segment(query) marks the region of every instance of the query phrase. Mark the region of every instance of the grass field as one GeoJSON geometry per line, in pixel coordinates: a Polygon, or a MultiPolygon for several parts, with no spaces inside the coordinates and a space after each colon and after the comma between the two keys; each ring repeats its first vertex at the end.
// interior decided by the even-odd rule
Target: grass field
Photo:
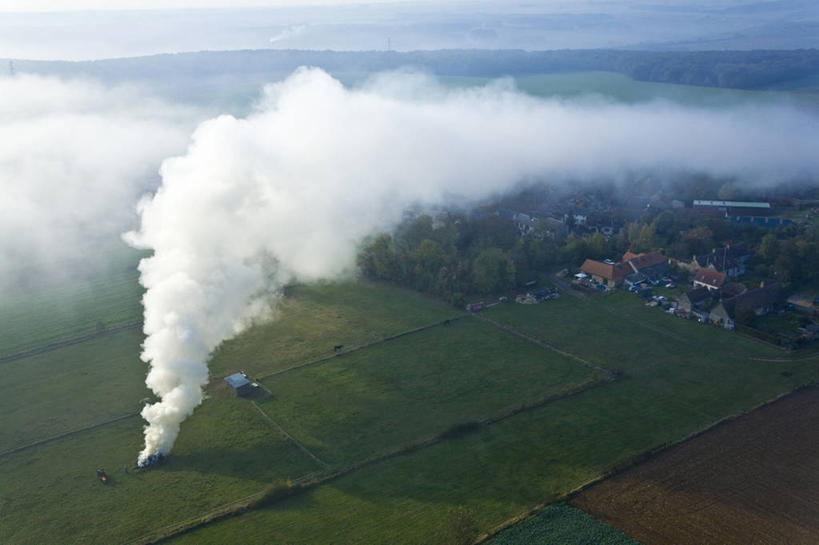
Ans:
{"type": "Polygon", "coordinates": [[[262,382],[274,396],[260,404],[267,414],[321,459],[331,463],[351,463],[439,434],[456,425],[480,420],[565,391],[595,379],[593,371],[561,355],[548,351],[476,319],[469,317],[335,358],[320,364],[275,375],[262,382]]]}
{"type": "Polygon", "coordinates": [[[252,375],[264,375],[315,359],[334,354],[333,347],[341,344],[347,349],[381,340],[404,331],[432,324],[462,314],[450,306],[426,296],[407,290],[376,284],[351,282],[343,284],[324,284],[290,287],[278,307],[276,320],[250,329],[236,339],[223,345],[215,353],[210,364],[211,372],[216,375],[243,370],[252,375]]]}
{"type": "Polygon", "coordinates": [[[170,543],[221,543],[230,538],[249,544],[276,542],[287,543],[432,543],[449,510],[462,506],[473,512],[481,531],[488,531],[536,504],[549,501],[652,448],[681,439],[730,414],[745,411],[814,377],[815,362],[766,363],[748,359],[752,355],[783,356],[779,351],[723,331],[667,316],[642,306],[640,300],[626,296],[578,301],[567,297],[538,306],[500,306],[488,313],[494,318],[507,320],[547,341],[601,363],[607,361],[625,374],[616,381],[549,404],[486,427],[478,433],[449,441],[354,472],[288,501],[179,536],[170,543]]]}
{"type": "Polygon", "coordinates": [[[750,543],[819,543],[819,465],[819,391],[812,387],[793,394],[731,422],[721,425],[646,462],[584,491],[572,503],[608,521],[649,545],[742,545],[750,543]]]}
{"type": "MultiPolygon", "coordinates": [[[[724,417],[742,412],[815,377],[815,361],[767,363],[750,357],[783,358],[783,352],[723,331],[667,316],[626,295],[601,298],[562,298],[539,306],[502,305],[485,315],[596,364],[622,372],[618,379],[542,405],[462,435],[352,471],[281,502],[181,534],[169,543],[407,543],[433,543],[450,510],[463,506],[473,513],[480,531],[488,532],[539,504],[559,499],[568,491],[653,447],[684,438],[724,417]]],[[[248,401],[230,397],[220,378],[235,368],[263,374],[330,356],[334,344],[362,345],[460,314],[430,299],[385,286],[344,284],[296,288],[281,305],[280,322],[257,328],[226,344],[214,358],[214,376],[209,398],[185,424],[172,456],[158,469],[134,476],[121,473],[122,464],[133,462],[141,442],[141,421],[133,418],[0,458],[0,543],[43,543],[46,535],[65,543],[125,543],[162,526],[197,517],[220,505],[258,492],[271,483],[319,472],[322,468],[279,435],[248,401]],[[93,476],[97,465],[112,471],[113,485],[104,488],[93,476]]],[[[588,379],[592,370],[474,318],[461,318],[448,327],[439,326],[269,377],[265,382],[275,396],[261,404],[283,428],[309,444],[323,442],[330,462],[354,460],[449,427],[588,379]],[[476,350],[492,357],[475,358],[476,350]]],[[[26,405],[13,419],[32,423],[74,403],[72,395],[41,410],[34,389],[9,389],[3,405],[26,405]]],[[[58,384],[67,389],[94,384],[109,371],[101,364],[89,364],[87,375],[66,373],[58,384]]],[[[64,359],[70,348],[107,358],[104,346],[85,343],[40,355],[44,367],[64,359]]],[[[123,354],[137,355],[136,338],[123,332],[92,341],[121,343],[123,354]]],[[[33,357],[12,362],[16,366],[35,365],[33,357]]],[[[99,410],[115,402],[101,399],[99,410]]]]}
{"type": "Polygon", "coordinates": [[[146,366],[138,357],[142,337],[140,329],[136,328],[115,333],[57,350],[6,363],[0,365],[3,376],[0,387],[3,410],[3,424],[0,428],[0,452],[59,434],[96,424],[124,414],[137,412],[141,407],[140,400],[151,394],[144,385],[146,366]]]}
{"type": "Polygon", "coordinates": [[[109,544],[125,542],[163,526],[194,517],[219,505],[257,492],[269,483],[300,476],[315,470],[316,466],[294,447],[287,443],[245,402],[229,398],[211,398],[188,420],[171,459],[149,472],[123,471],[123,464],[133,465],[142,443],[140,418],[130,419],[0,458],[0,542],[28,544],[57,543],[109,544]],[[96,480],[96,467],[104,467],[112,479],[106,487],[96,480]]]}
{"type": "Polygon", "coordinates": [[[100,325],[109,328],[142,321],[141,297],[144,289],[139,285],[136,266],[140,253],[133,251],[124,251],[103,270],[92,274],[72,276],[70,281],[47,283],[34,287],[0,293],[0,358],[49,344],[96,332],[100,325]]]}
{"type": "Polygon", "coordinates": [[[540,513],[501,533],[489,542],[492,545],[585,545],[591,544],[598,545],[640,545],[637,541],[587,514],[566,504],[561,503],[549,507],[540,513]]]}

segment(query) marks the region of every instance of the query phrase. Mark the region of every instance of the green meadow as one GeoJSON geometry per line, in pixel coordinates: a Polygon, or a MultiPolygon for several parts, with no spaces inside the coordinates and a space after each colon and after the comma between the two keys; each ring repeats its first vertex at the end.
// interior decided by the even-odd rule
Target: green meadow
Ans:
{"type": "Polygon", "coordinates": [[[555,395],[593,380],[593,371],[568,358],[546,350],[479,320],[469,317],[340,356],[321,363],[271,376],[262,383],[273,395],[259,405],[269,416],[321,459],[329,463],[353,463],[442,433],[455,426],[482,420],[555,395]]]}
{"type": "Polygon", "coordinates": [[[65,341],[125,325],[142,322],[142,309],[140,301],[143,291],[138,282],[138,273],[131,262],[130,269],[123,268],[108,274],[72,280],[68,285],[62,283],[49,285],[41,289],[29,289],[4,293],[0,297],[0,358],[6,357],[47,345],[65,341]]]}
{"type": "Polygon", "coordinates": [[[617,380],[521,413],[464,436],[453,438],[405,455],[394,457],[342,476],[291,499],[189,532],[169,541],[173,543],[221,543],[230,537],[245,543],[435,543],[449,512],[462,507],[472,513],[480,532],[490,532],[535,506],[559,500],[568,492],[653,448],[680,440],[728,416],[747,411],[816,377],[816,361],[764,362],[750,357],[783,358],[783,352],[721,330],[673,317],[643,306],[640,300],[626,293],[617,296],[579,300],[568,297],[536,306],[504,305],[488,311],[488,317],[513,325],[555,346],[608,366],[621,374],[617,380]]]}
{"type": "MultiPolygon", "coordinates": [[[[781,351],[728,332],[666,315],[628,294],[578,299],[567,297],[534,306],[507,304],[485,311],[484,317],[549,345],[556,351],[416,293],[373,283],[342,283],[290,288],[279,306],[277,320],[251,329],[221,347],[214,356],[207,400],[185,424],[170,458],[149,472],[124,471],[140,450],[142,422],[137,415],[0,457],[0,540],[4,543],[141,543],[195,521],[289,481],[319,480],[300,493],[172,537],[169,543],[437,543],[453,510],[466,509],[480,533],[489,533],[534,507],[558,500],[569,491],[652,448],[681,439],[729,415],[743,412],[815,378],[815,360],[768,362],[750,358],[784,359],[781,351]],[[258,376],[270,395],[251,400],[234,397],[221,378],[239,368],[258,376]],[[571,354],[617,373],[614,381],[595,382],[601,374],[565,354],[571,354]],[[258,409],[330,467],[319,464],[286,438],[258,409]],[[98,483],[93,470],[103,466],[112,478],[108,486],[98,483]]],[[[140,330],[128,329],[3,364],[3,446],[9,449],[136,411],[147,392],[142,383],[147,367],[138,359],[140,330]]]]}

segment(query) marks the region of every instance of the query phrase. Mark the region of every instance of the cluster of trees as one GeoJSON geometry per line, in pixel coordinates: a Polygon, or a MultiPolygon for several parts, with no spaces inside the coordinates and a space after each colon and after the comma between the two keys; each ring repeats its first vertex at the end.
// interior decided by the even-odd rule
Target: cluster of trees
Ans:
{"type": "Polygon", "coordinates": [[[361,273],[369,279],[388,281],[439,296],[458,306],[467,295],[500,293],[523,285],[543,272],[565,266],[577,267],[586,259],[620,258],[625,251],[644,252],[659,250],[670,257],[685,261],[722,246],[725,241],[744,242],[755,252],[750,268],[754,278],[773,278],[787,285],[819,284],[819,219],[772,231],[756,226],[735,224],[719,218],[676,211],[647,211],[609,238],[597,233],[581,234],[582,228],[577,228],[566,236],[550,231],[547,222],[538,222],[532,233],[522,236],[514,222],[490,213],[482,216],[452,215],[434,220],[430,215],[421,215],[404,223],[394,234],[382,233],[364,244],[357,257],[361,273]]]}
{"type": "Polygon", "coordinates": [[[561,252],[562,245],[547,232],[537,232],[523,238],[514,222],[492,214],[483,216],[450,215],[444,220],[433,221],[430,215],[421,215],[405,223],[392,235],[383,232],[363,246],[358,255],[358,264],[361,272],[366,278],[389,281],[439,296],[458,306],[467,294],[482,294],[499,293],[525,283],[552,264],[561,262],[564,258],[561,252]]]}

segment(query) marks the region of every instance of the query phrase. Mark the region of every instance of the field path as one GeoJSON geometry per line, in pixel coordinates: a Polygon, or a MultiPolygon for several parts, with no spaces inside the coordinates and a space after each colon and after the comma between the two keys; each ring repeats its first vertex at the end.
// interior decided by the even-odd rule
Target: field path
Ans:
{"type": "Polygon", "coordinates": [[[327,469],[331,466],[317,457],[307,448],[297,441],[280,426],[261,409],[255,401],[252,403],[254,407],[262,417],[292,444],[298,448],[321,467],[327,469]]]}
{"type": "Polygon", "coordinates": [[[503,324],[485,316],[481,316],[475,315],[478,319],[521,338],[540,347],[554,352],[577,361],[587,367],[600,372],[607,376],[611,377],[615,374],[609,369],[594,363],[574,354],[559,349],[554,346],[539,339],[530,336],[516,329],[509,325],[503,324]]]}

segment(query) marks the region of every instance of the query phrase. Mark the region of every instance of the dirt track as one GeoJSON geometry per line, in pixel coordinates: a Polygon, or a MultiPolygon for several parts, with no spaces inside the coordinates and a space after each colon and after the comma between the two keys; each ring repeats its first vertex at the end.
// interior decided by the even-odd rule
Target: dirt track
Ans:
{"type": "Polygon", "coordinates": [[[663,452],[655,458],[589,488],[570,502],[648,545],[730,545],[779,544],[796,545],[819,544],[819,390],[812,388],[799,391],[738,419],[719,426],[691,440],[663,452]]]}

